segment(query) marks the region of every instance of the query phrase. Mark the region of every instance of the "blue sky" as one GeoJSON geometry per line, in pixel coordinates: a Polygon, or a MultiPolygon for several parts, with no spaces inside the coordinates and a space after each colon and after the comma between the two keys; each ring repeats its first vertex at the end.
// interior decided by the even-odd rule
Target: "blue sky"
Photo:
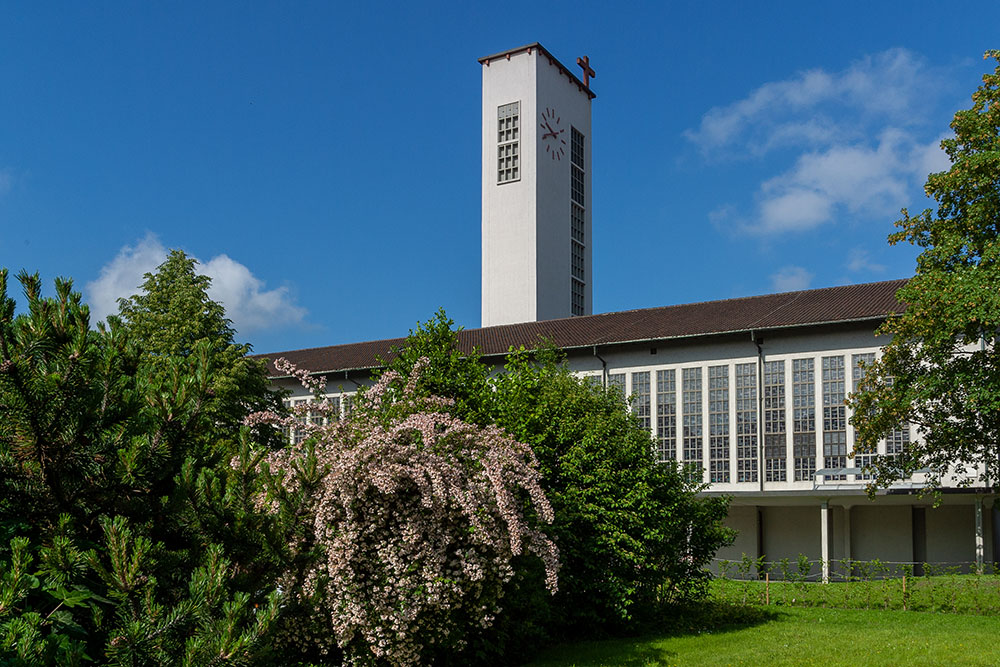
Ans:
{"type": "Polygon", "coordinates": [[[999,47],[1000,3],[816,3],[568,3],[13,3],[0,3],[0,266],[73,278],[98,316],[107,311],[174,247],[201,260],[242,339],[263,352],[399,336],[443,306],[458,325],[477,327],[480,314],[480,57],[537,40],[567,65],[586,53],[597,72],[593,110],[594,305],[601,312],[904,277],[913,272],[915,251],[885,244],[900,207],[925,208],[922,186],[927,171],[947,166],[937,146],[955,110],[964,107],[989,66],[982,51],[999,47]]]}

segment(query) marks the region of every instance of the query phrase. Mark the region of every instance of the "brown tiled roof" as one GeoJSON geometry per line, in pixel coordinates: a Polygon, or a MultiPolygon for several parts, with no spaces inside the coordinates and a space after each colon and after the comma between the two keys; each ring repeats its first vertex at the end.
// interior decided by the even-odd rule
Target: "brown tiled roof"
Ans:
{"type": "MultiPolygon", "coordinates": [[[[556,346],[565,349],[636,342],[659,341],[741,332],[882,319],[892,312],[901,312],[903,307],[894,296],[907,280],[894,280],[884,282],[852,285],[594,315],[464,330],[458,333],[460,348],[467,353],[477,347],[483,356],[503,355],[512,347],[533,347],[542,339],[551,340],[556,346]]],[[[388,358],[393,347],[401,346],[405,339],[391,339],[258,355],[267,359],[286,358],[300,367],[320,372],[368,369],[378,367],[378,358],[388,358]]],[[[271,364],[272,375],[278,375],[271,364]]]]}

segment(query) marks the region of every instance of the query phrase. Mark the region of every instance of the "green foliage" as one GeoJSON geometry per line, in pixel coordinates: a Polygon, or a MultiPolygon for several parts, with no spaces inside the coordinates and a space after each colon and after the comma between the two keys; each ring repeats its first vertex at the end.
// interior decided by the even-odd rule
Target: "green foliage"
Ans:
{"type": "Polygon", "coordinates": [[[506,370],[494,381],[497,423],[533,447],[557,518],[552,530],[562,555],[561,589],[554,603],[557,623],[568,631],[591,632],[623,625],[637,612],[641,614],[661,603],[683,601],[699,593],[703,567],[730,535],[720,524],[728,509],[725,500],[695,497],[700,488],[672,464],[655,464],[650,434],[639,426],[616,394],[588,384],[571,374],[551,350],[542,352],[536,362],[523,352],[509,357],[506,370]]]}
{"type": "Polygon", "coordinates": [[[270,390],[265,364],[261,360],[249,358],[250,345],[234,343],[234,332],[221,304],[208,298],[209,278],[196,272],[197,261],[178,250],[173,250],[155,272],[146,274],[141,293],[119,301],[121,319],[131,338],[142,352],[141,361],[153,377],[166,384],[174,380],[176,360],[199,357],[207,384],[205,393],[206,403],[202,408],[213,428],[213,433],[236,433],[246,416],[252,412],[280,410],[280,397],[270,390]]]}
{"type": "Polygon", "coordinates": [[[473,353],[461,354],[451,321],[440,311],[434,319],[416,329],[390,363],[390,369],[405,374],[420,355],[429,358],[428,375],[437,379],[424,388],[456,400],[453,410],[466,420],[499,425],[518,440],[530,445],[538,458],[543,487],[555,511],[555,521],[547,530],[559,547],[561,564],[559,590],[552,599],[542,592],[540,573],[529,564],[519,570],[504,599],[505,609],[490,632],[473,645],[481,660],[500,652],[513,661],[547,638],[633,629],[662,605],[698,597],[705,583],[704,565],[732,535],[721,524],[727,510],[726,500],[697,497],[698,487],[674,465],[654,463],[652,440],[614,393],[580,381],[560,362],[557,350],[544,348],[534,356],[522,351],[510,355],[505,368],[494,373],[473,353]]]}
{"type": "Polygon", "coordinates": [[[972,108],[956,112],[951,125],[955,135],[941,143],[952,163],[949,170],[929,175],[924,191],[938,202],[937,212],[928,209],[912,217],[905,208],[889,243],[908,242],[922,248],[914,277],[897,293],[907,310],[888,319],[878,333],[893,336],[882,357],[867,370],[860,392],[851,398],[858,451],[873,451],[888,431],[910,421],[921,429],[922,440],[910,444],[902,456],[877,459],[875,485],[884,486],[923,467],[933,470],[929,484],[937,484],[950,465],[971,475],[970,481],[1000,478],[1000,358],[997,351],[997,333],[1000,329],[1000,97],[1000,51],[990,51],[985,55],[998,61],[995,71],[983,76],[983,85],[974,92],[972,108]]]}
{"type": "Polygon", "coordinates": [[[248,408],[218,399],[222,358],[208,338],[195,339],[183,355],[162,351],[154,355],[137,344],[130,329],[142,319],[136,310],[127,325],[115,317],[95,330],[90,327],[89,312],[68,280],[57,280],[55,298],[42,297],[38,276],[19,274],[26,298],[26,313],[15,315],[15,302],[7,293],[7,271],[0,272],[0,495],[0,664],[77,665],[91,660],[114,665],[245,664],[263,658],[270,649],[266,640],[278,614],[274,544],[284,544],[281,525],[252,506],[266,482],[253,468],[231,467],[229,451],[242,447],[252,461],[250,440],[236,438],[227,424],[248,408]]]}

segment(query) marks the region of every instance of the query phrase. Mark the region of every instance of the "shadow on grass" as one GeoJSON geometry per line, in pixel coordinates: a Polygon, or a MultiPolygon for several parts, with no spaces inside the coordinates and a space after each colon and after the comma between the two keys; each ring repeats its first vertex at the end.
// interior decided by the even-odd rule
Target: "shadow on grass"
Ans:
{"type": "Polygon", "coordinates": [[[706,600],[701,604],[670,608],[663,611],[655,622],[646,623],[634,637],[567,643],[543,651],[530,665],[534,667],[602,667],[606,666],[643,667],[675,664],[676,653],[658,644],[663,640],[681,637],[734,632],[779,619],[783,615],[779,611],[757,607],[736,606],[706,600]]]}
{"type": "Polygon", "coordinates": [[[779,619],[782,614],[776,609],[757,606],[735,605],[708,600],[699,603],[668,608],[659,614],[655,624],[648,624],[642,628],[643,633],[663,638],[741,630],[779,619]]]}

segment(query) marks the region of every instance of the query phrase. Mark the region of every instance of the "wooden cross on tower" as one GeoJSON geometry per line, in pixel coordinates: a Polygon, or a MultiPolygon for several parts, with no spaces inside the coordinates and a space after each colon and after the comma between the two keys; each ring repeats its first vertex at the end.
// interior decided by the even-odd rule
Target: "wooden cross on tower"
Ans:
{"type": "Polygon", "coordinates": [[[583,85],[589,88],[589,79],[592,77],[596,77],[596,72],[591,67],[589,61],[589,56],[584,55],[582,58],[578,57],[576,62],[583,69],[583,85]]]}

